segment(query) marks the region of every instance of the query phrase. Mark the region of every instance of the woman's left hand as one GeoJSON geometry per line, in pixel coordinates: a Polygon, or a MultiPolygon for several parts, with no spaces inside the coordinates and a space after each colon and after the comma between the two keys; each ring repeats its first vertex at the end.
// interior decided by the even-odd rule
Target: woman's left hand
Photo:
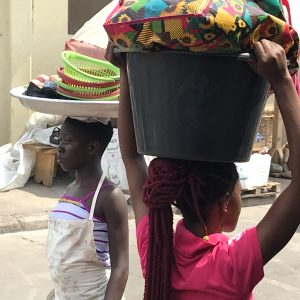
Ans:
{"type": "Polygon", "coordinates": [[[126,66],[125,57],[123,53],[117,53],[115,52],[116,46],[110,41],[109,41],[106,49],[105,58],[107,60],[114,65],[120,69],[126,66]]]}

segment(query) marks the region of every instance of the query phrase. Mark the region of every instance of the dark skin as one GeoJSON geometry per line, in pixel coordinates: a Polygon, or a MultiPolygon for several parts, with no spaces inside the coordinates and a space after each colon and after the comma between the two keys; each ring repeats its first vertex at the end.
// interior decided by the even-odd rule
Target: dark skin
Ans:
{"type": "MultiPolygon", "coordinates": [[[[275,94],[285,124],[290,150],[292,181],[288,187],[277,199],[263,219],[257,225],[258,237],[264,264],[274,257],[289,241],[299,226],[300,220],[300,142],[300,101],[288,71],[285,53],[282,47],[267,40],[263,40],[254,44],[254,51],[257,61],[249,63],[255,72],[264,77],[269,81],[275,94]]],[[[130,100],[129,84],[125,61],[120,56],[116,56],[113,51],[114,47],[111,43],[107,47],[106,59],[121,68],[121,92],[118,121],[120,143],[122,156],[124,161],[136,220],[136,224],[150,211],[143,201],[143,185],[147,176],[147,166],[143,156],[137,152],[132,115],[130,100]]],[[[234,229],[239,216],[240,206],[240,191],[239,182],[237,182],[235,190],[231,195],[227,194],[212,207],[207,217],[207,227],[208,233],[217,233],[225,230],[230,231],[234,229]]],[[[190,224],[186,222],[190,231],[202,238],[204,234],[201,224],[190,224]]]]}
{"type": "MultiPolygon", "coordinates": [[[[129,246],[128,237],[128,212],[126,200],[122,192],[119,188],[108,188],[99,193],[95,209],[94,215],[98,217],[106,219],[108,227],[108,234],[109,248],[111,263],[111,275],[106,289],[105,300],[120,300],[124,292],[128,277],[129,256],[128,251],[129,246]]],[[[90,192],[95,191],[102,174],[101,164],[102,148],[99,142],[95,140],[91,141],[87,141],[85,137],[81,136],[67,124],[63,124],[61,131],[61,142],[59,146],[58,162],[65,171],[76,171],[76,178],[68,191],[68,195],[78,198],[82,198],[90,192]]],[[[89,208],[92,202],[92,198],[87,201],[89,208]]]]}
{"type": "Polygon", "coordinates": [[[299,141],[300,133],[300,101],[287,68],[287,63],[284,50],[279,46],[264,39],[260,43],[255,44],[255,55],[259,58],[256,63],[251,64],[252,68],[259,74],[268,79],[275,94],[280,111],[282,115],[286,130],[290,151],[292,180],[288,187],[281,194],[265,216],[257,226],[260,245],[265,264],[282,249],[287,244],[294,234],[298,227],[300,222],[300,203],[299,199],[300,191],[300,145],[299,141]]]}

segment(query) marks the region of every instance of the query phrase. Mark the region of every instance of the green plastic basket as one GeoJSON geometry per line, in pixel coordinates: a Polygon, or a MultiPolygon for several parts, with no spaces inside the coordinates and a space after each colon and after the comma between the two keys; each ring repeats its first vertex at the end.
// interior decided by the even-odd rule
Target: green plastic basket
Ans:
{"type": "Polygon", "coordinates": [[[80,92],[76,92],[68,90],[65,89],[59,86],[57,86],[57,93],[63,96],[73,99],[77,100],[94,101],[117,101],[119,98],[120,92],[121,91],[117,90],[111,93],[109,93],[105,95],[99,95],[92,93],[80,92]]]}
{"type": "Polygon", "coordinates": [[[114,86],[100,88],[96,88],[81,86],[77,86],[69,84],[62,82],[63,81],[59,79],[57,80],[56,81],[57,85],[63,88],[63,89],[75,92],[79,92],[92,93],[101,95],[110,93],[116,91],[118,88],[119,90],[119,84],[118,84],[114,86]]]}
{"type": "Polygon", "coordinates": [[[66,75],[74,79],[85,82],[109,82],[119,80],[120,74],[119,69],[110,63],[106,61],[96,59],[71,51],[63,51],[61,55],[63,61],[64,71],[66,75]]]}

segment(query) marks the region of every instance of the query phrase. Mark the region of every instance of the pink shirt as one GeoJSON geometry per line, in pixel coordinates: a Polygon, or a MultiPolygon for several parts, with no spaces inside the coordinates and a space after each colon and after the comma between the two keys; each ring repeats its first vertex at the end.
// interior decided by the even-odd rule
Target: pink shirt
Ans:
{"type": "MultiPolygon", "coordinates": [[[[231,239],[220,233],[210,235],[208,243],[187,230],[182,219],[178,222],[176,230],[174,234],[174,260],[172,274],[172,295],[170,299],[175,300],[222,300],[226,299],[235,300],[249,300],[253,299],[252,290],[264,276],[263,267],[263,263],[256,228],[252,228],[231,239]]],[[[143,273],[145,276],[148,244],[148,233],[149,219],[146,215],[140,221],[136,228],[138,250],[140,256],[143,273]]]]}

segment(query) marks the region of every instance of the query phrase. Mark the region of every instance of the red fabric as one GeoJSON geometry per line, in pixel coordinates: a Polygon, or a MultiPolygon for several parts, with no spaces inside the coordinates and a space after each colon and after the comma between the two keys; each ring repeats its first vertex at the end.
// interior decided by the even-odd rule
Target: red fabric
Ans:
{"type": "MultiPolygon", "coordinates": [[[[295,87],[299,96],[300,96],[300,86],[299,75],[299,71],[292,76],[292,77],[294,84],[295,87]]],[[[286,7],[288,14],[288,21],[291,26],[292,26],[292,18],[291,11],[290,7],[289,2],[288,0],[282,0],[282,5],[286,7]]]]}
{"type": "Polygon", "coordinates": [[[299,76],[299,72],[295,74],[292,76],[292,79],[294,83],[296,90],[299,96],[300,96],[300,85],[299,76]]]}
{"type": "MultiPolygon", "coordinates": [[[[257,235],[256,228],[251,228],[235,238],[231,239],[224,235],[219,233],[208,236],[210,241],[206,242],[194,235],[186,229],[183,220],[179,220],[174,236],[174,260],[172,272],[172,300],[222,300],[226,299],[237,300],[249,300],[253,299],[252,290],[260,281],[264,277],[263,268],[263,262],[257,235]]],[[[149,217],[145,216],[138,224],[136,233],[139,253],[144,276],[147,260],[149,217]]]]}
{"type": "Polygon", "coordinates": [[[292,21],[290,7],[288,0],[282,0],[282,4],[286,7],[288,14],[288,21],[290,25],[292,25],[292,21]]]}
{"type": "Polygon", "coordinates": [[[106,49],[103,49],[91,44],[85,42],[79,41],[73,39],[69,39],[65,44],[65,50],[69,50],[72,51],[97,59],[103,60],[105,59],[104,57],[106,49]]]}

